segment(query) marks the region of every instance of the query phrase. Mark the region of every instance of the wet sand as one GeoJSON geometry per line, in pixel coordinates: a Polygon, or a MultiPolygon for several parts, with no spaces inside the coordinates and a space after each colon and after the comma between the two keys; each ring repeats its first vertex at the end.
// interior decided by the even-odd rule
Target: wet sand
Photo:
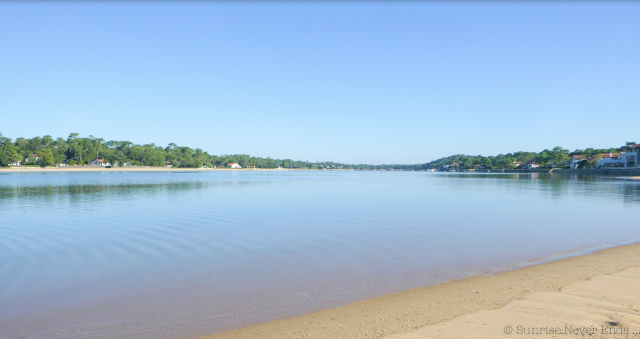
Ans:
{"type": "Polygon", "coordinates": [[[388,338],[393,339],[434,338],[490,338],[513,337],[542,338],[583,336],[597,338],[640,338],[640,244],[634,244],[599,251],[595,253],[521,268],[485,276],[471,277],[381,297],[303,316],[259,325],[234,331],[203,337],[207,339],[240,338],[388,338]]]}

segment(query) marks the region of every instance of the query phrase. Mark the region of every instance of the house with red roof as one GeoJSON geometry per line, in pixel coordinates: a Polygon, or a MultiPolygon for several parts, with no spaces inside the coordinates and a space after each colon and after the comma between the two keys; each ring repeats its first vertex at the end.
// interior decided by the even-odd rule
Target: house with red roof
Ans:
{"type": "Polygon", "coordinates": [[[570,164],[570,168],[573,169],[577,169],[578,166],[581,161],[586,160],[587,160],[585,155],[574,155],[571,157],[570,164]]]}
{"type": "Polygon", "coordinates": [[[597,161],[596,166],[597,168],[608,167],[624,167],[623,162],[621,158],[621,153],[601,153],[600,155],[600,159],[597,161]]]}
{"type": "Polygon", "coordinates": [[[110,166],[110,163],[104,161],[104,159],[96,159],[92,161],[91,160],[90,165],[99,166],[110,166]]]}
{"type": "Polygon", "coordinates": [[[603,153],[598,161],[596,165],[598,168],[605,167],[640,167],[640,145],[631,145],[626,152],[616,153],[603,153]]]}

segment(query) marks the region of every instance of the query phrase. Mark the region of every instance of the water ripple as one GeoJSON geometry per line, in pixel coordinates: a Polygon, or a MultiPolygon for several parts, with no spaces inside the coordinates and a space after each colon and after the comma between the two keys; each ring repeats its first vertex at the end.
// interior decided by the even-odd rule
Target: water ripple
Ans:
{"type": "Polygon", "coordinates": [[[449,175],[420,173],[278,172],[216,172],[212,173],[139,173],[0,176],[0,326],[11,336],[18,333],[35,338],[151,338],[160,334],[192,337],[335,306],[373,296],[517,264],[579,248],[640,239],[640,231],[631,219],[640,212],[640,183],[588,177],[557,177],[550,175],[449,175]],[[608,225],[609,232],[602,234],[596,227],[608,225]],[[530,239],[534,232],[545,242],[530,239]]]}

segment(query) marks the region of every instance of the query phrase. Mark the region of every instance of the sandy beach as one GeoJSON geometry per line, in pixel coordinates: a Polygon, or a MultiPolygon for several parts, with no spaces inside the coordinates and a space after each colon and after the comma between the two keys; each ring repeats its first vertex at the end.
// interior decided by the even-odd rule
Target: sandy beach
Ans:
{"type": "Polygon", "coordinates": [[[565,337],[626,338],[640,337],[640,243],[602,250],[595,253],[525,267],[485,276],[471,277],[385,296],[311,314],[204,337],[202,339],[244,338],[388,338],[399,339],[430,338],[504,338],[514,337],[541,338],[565,337]]]}
{"type": "Polygon", "coordinates": [[[67,172],[195,172],[218,171],[250,171],[273,170],[277,170],[282,171],[291,169],[262,169],[244,168],[240,169],[222,168],[213,169],[213,168],[204,169],[200,168],[175,168],[151,166],[123,167],[110,168],[102,167],[94,167],[90,166],[84,167],[77,167],[72,167],[16,167],[0,168],[0,173],[44,173],[67,172]]]}

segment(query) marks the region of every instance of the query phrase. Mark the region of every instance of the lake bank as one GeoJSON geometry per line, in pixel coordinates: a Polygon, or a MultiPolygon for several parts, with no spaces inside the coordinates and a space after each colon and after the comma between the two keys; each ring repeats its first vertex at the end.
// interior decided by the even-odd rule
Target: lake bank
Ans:
{"type": "Polygon", "coordinates": [[[76,167],[66,166],[64,167],[12,167],[0,168],[0,173],[54,173],[77,172],[158,172],[201,172],[224,171],[310,171],[355,171],[352,169],[313,169],[291,168],[242,168],[238,169],[228,168],[172,168],[161,166],[146,166],[109,168],[96,166],[76,167]]]}
{"type": "MultiPolygon", "coordinates": [[[[425,171],[412,171],[397,169],[383,169],[379,170],[359,169],[315,169],[293,168],[242,168],[238,169],[226,168],[171,168],[163,166],[133,166],[111,168],[96,166],[66,166],[62,167],[0,167],[0,173],[53,173],[76,172],[187,172],[235,171],[334,171],[377,172],[427,172],[425,171]]],[[[613,176],[624,177],[628,179],[640,179],[640,168],[607,168],[605,169],[593,169],[589,170],[577,169],[522,169],[466,170],[460,172],[467,173],[490,173],[495,174],[499,173],[518,174],[544,174],[565,175],[569,174],[588,175],[613,176]]],[[[455,172],[438,171],[438,173],[459,173],[455,172]]]]}
{"type": "Polygon", "coordinates": [[[490,275],[466,278],[380,297],[299,317],[276,321],[234,331],[203,337],[204,339],[249,338],[300,338],[304,337],[327,338],[353,338],[357,337],[380,338],[457,338],[464,337],[485,338],[506,337],[505,328],[511,325],[515,335],[519,325],[525,328],[567,326],[587,328],[593,325],[600,332],[602,326],[617,324],[634,332],[640,328],[640,318],[632,306],[637,305],[640,295],[640,244],[633,244],[599,251],[595,253],[520,268],[490,275]]]}
{"type": "Polygon", "coordinates": [[[111,168],[101,167],[93,167],[89,166],[85,167],[65,167],[54,168],[56,167],[16,167],[0,168],[0,173],[40,173],[73,172],[199,172],[222,171],[287,171],[292,169],[261,169],[245,168],[241,169],[223,168],[210,168],[206,169],[200,168],[174,168],[150,166],[124,167],[111,168]]]}

